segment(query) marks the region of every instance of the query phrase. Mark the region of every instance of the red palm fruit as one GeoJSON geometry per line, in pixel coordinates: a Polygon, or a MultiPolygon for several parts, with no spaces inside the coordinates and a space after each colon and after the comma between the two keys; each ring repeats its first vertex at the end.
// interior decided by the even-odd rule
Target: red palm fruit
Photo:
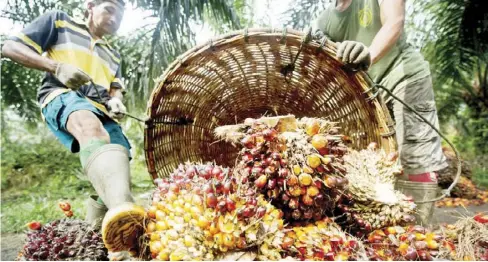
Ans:
{"type": "Polygon", "coordinates": [[[241,144],[245,147],[249,149],[253,148],[255,145],[255,141],[254,137],[253,137],[249,135],[245,136],[241,141],[241,144]]]}
{"type": "Polygon", "coordinates": [[[276,178],[277,184],[280,188],[281,187],[284,185],[285,181],[285,179],[283,178],[278,178],[277,180],[276,178]]]}
{"type": "Polygon", "coordinates": [[[324,257],[324,260],[327,261],[334,261],[335,255],[335,253],[331,251],[332,252],[327,252],[324,257]]]}
{"type": "Polygon", "coordinates": [[[255,213],[254,208],[249,207],[245,207],[247,208],[244,208],[243,212],[243,216],[247,218],[252,217],[255,213]]]}
{"type": "Polygon", "coordinates": [[[274,129],[264,129],[262,133],[265,140],[268,141],[273,141],[277,136],[277,131],[274,129]]]}
{"type": "Polygon", "coordinates": [[[303,195],[301,200],[302,200],[303,203],[308,206],[312,206],[313,204],[313,199],[308,195],[303,195]]]}
{"type": "Polygon", "coordinates": [[[226,200],[226,208],[228,211],[232,211],[236,209],[236,204],[232,199],[228,198],[226,200]]]}
{"type": "Polygon", "coordinates": [[[268,157],[263,160],[263,164],[266,166],[271,166],[272,164],[273,159],[270,157],[268,157]]]}
{"type": "Polygon", "coordinates": [[[285,237],[282,242],[281,247],[284,250],[288,250],[294,243],[294,239],[290,237],[285,237]]]}
{"type": "Polygon", "coordinates": [[[296,220],[297,220],[301,219],[302,215],[301,211],[297,209],[293,210],[292,214],[292,218],[296,220]]]}
{"type": "Polygon", "coordinates": [[[255,198],[249,198],[246,203],[249,205],[254,206],[258,205],[257,204],[257,199],[255,198]]]}
{"type": "Polygon", "coordinates": [[[173,183],[171,184],[170,185],[170,191],[175,192],[173,193],[178,193],[180,189],[178,185],[173,183]]]}
{"type": "Polygon", "coordinates": [[[317,249],[316,251],[315,249],[313,256],[314,258],[320,260],[318,261],[323,261],[325,257],[325,253],[323,249],[317,249]]]}
{"type": "Polygon", "coordinates": [[[246,163],[252,161],[253,161],[253,156],[249,153],[244,153],[242,157],[242,160],[246,163]]]}
{"type": "Polygon", "coordinates": [[[264,207],[259,207],[256,211],[256,216],[259,218],[263,217],[266,213],[267,209],[264,207]]]}
{"type": "Polygon", "coordinates": [[[309,219],[313,218],[314,213],[313,212],[312,210],[307,210],[303,212],[303,218],[305,219],[309,219]]]}
{"type": "Polygon", "coordinates": [[[217,198],[214,193],[211,193],[207,194],[206,198],[206,202],[207,206],[211,208],[215,208],[217,205],[217,198]]]}
{"type": "Polygon", "coordinates": [[[73,211],[71,210],[67,210],[69,211],[64,211],[65,216],[68,217],[68,218],[73,216],[73,211]]]}
{"type": "Polygon", "coordinates": [[[299,202],[297,198],[291,198],[289,201],[288,206],[292,209],[297,209],[299,206],[299,202]]]}
{"type": "Polygon", "coordinates": [[[233,188],[232,182],[230,181],[226,181],[223,186],[223,193],[227,194],[231,193],[231,192],[233,188]]]}
{"type": "Polygon", "coordinates": [[[288,169],[284,168],[280,168],[278,172],[278,176],[282,178],[284,178],[288,177],[289,173],[288,169]]]}
{"type": "Polygon", "coordinates": [[[269,182],[268,183],[267,188],[271,190],[275,188],[277,183],[277,180],[275,179],[271,179],[267,181],[269,182]]]}
{"type": "Polygon", "coordinates": [[[59,202],[58,204],[60,208],[64,211],[68,211],[71,210],[71,206],[69,202],[65,201],[61,201],[63,202],[59,202]]]}
{"type": "Polygon", "coordinates": [[[26,225],[29,229],[34,230],[40,230],[42,226],[40,222],[36,221],[32,221],[26,224],[26,225]]]}
{"type": "Polygon", "coordinates": [[[275,152],[274,153],[273,152],[271,156],[273,159],[274,160],[278,161],[281,160],[281,155],[279,153],[275,152]]]}
{"type": "Polygon", "coordinates": [[[266,166],[265,173],[266,174],[269,176],[273,175],[276,171],[275,167],[273,166],[268,166],[267,168],[266,166]]]}
{"type": "Polygon", "coordinates": [[[290,196],[288,194],[284,193],[281,195],[282,202],[283,201],[285,203],[286,203],[290,200],[290,196]]]}
{"type": "Polygon", "coordinates": [[[226,205],[227,205],[225,200],[222,200],[218,202],[216,209],[221,212],[225,212],[226,210],[226,205]]]}
{"type": "Polygon", "coordinates": [[[256,187],[261,189],[265,187],[267,182],[267,178],[266,175],[261,175],[255,182],[256,187]]]}
{"type": "Polygon", "coordinates": [[[313,184],[313,185],[319,189],[321,189],[323,185],[322,181],[318,180],[315,180],[313,184]]]}
{"type": "Polygon", "coordinates": [[[209,184],[204,184],[202,187],[202,191],[208,194],[209,193],[214,193],[214,188],[209,184]]]}
{"type": "Polygon", "coordinates": [[[292,174],[290,175],[289,176],[287,180],[286,179],[287,186],[294,186],[298,184],[298,177],[296,175],[292,174]]]}
{"type": "Polygon", "coordinates": [[[261,167],[253,167],[252,170],[252,174],[256,175],[257,176],[263,173],[263,168],[261,167]]]}
{"type": "Polygon", "coordinates": [[[287,167],[288,163],[288,160],[284,159],[281,159],[280,162],[280,166],[283,168],[287,167]]]}

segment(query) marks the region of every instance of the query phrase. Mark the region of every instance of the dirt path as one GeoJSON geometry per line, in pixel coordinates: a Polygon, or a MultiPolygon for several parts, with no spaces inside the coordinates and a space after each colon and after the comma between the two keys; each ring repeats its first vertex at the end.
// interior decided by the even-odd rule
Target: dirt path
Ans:
{"type": "MultiPolygon", "coordinates": [[[[488,204],[480,206],[470,206],[467,210],[461,207],[455,208],[436,208],[434,215],[434,223],[452,223],[456,221],[458,216],[465,215],[473,214],[484,211],[488,213],[488,204]]],[[[24,234],[5,234],[1,236],[1,261],[11,260],[15,260],[17,256],[23,245],[24,238],[24,234]]]]}

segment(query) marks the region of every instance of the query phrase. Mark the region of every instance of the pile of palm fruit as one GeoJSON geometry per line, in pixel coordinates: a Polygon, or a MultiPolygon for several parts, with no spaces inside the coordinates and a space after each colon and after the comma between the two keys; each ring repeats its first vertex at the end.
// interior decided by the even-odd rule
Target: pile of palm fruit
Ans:
{"type": "MultiPolygon", "coordinates": [[[[464,207],[472,205],[479,206],[488,203],[488,191],[476,187],[472,180],[472,170],[468,162],[462,159],[461,160],[461,177],[451,192],[451,197],[445,198],[435,203],[437,207],[453,207],[464,206],[464,207]]],[[[443,152],[446,157],[448,165],[447,167],[437,172],[438,174],[438,183],[441,188],[446,189],[452,184],[457,171],[457,159],[454,152],[447,148],[443,148],[443,152]]]]}
{"type": "MultiPolygon", "coordinates": [[[[308,118],[297,119],[293,116],[248,119],[242,124],[216,128],[216,135],[240,148],[235,167],[223,167],[213,163],[185,163],[178,166],[171,175],[154,181],[157,186],[148,209],[139,260],[181,261],[198,260],[316,260],[320,261],[347,260],[427,260],[438,259],[461,260],[486,260],[488,256],[488,216],[481,214],[474,217],[462,219],[453,225],[445,225],[435,231],[416,225],[414,219],[415,205],[411,198],[395,190],[393,185],[401,171],[396,154],[387,154],[374,143],[359,151],[350,148],[351,139],[340,132],[334,123],[322,119],[308,118]]],[[[93,232],[75,241],[73,247],[64,243],[62,248],[43,236],[47,233],[32,224],[35,228],[25,249],[26,257],[38,260],[103,259],[107,256],[95,231],[83,230],[77,232],[93,232]]],[[[47,228],[71,222],[66,221],[52,223],[47,228]]],[[[65,230],[57,230],[54,234],[72,234],[65,230]]]]}
{"type": "Polygon", "coordinates": [[[148,210],[148,221],[145,234],[148,253],[152,260],[212,260],[236,258],[236,254],[248,254],[245,259],[270,260],[292,259],[309,260],[367,260],[367,248],[361,238],[366,238],[368,233],[383,227],[406,225],[413,222],[414,205],[411,199],[393,189],[394,181],[401,170],[394,156],[387,155],[374,144],[362,151],[355,151],[349,148],[351,138],[340,133],[340,129],[333,123],[322,119],[308,118],[297,119],[293,116],[248,119],[242,124],[217,128],[215,135],[232,143],[240,149],[235,166],[231,168],[218,166],[213,163],[182,163],[169,177],[155,180],[157,187],[148,210]],[[359,177],[376,177],[374,182],[359,177]]]}

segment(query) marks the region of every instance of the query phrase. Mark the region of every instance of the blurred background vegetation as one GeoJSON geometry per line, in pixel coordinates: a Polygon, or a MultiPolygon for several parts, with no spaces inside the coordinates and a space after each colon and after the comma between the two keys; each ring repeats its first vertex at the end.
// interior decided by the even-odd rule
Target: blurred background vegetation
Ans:
{"type": "MultiPolygon", "coordinates": [[[[456,145],[464,158],[470,162],[474,171],[474,180],[481,186],[488,186],[488,2],[484,0],[407,0],[407,14],[406,31],[410,43],[420,50],[431,63],[437,102],[442,129],[456,145]]],[[[70,153],[59,143],[42,122],[36,100],[36,92],[42,77],[40,72],[24,68],[2,57],[1,70],[1,217],[2,233],[23,231],[25,223],[31,220],[48,221],[63,216],[57,207],[57,202],[62,199],[70,200],[75,210],[75,215],[84,218],[84,202],[93,191],[89,183],[83,179],[78,157],[70,153]]],[[[131,5],[146,11],[151,22],[127,35],[111,37],[111,41],[121,53],[123,73],[128,90],[126,102],[129,111],[137,115],[143,114],[157,78],[174,58],[195,45],[198,32],[196,24],[209,29],[210,37],[235,29],[269,26],[269,18],[257,16],[256,0],[174,0],[170,1],[152,0],[127,0],[131,5]]],[[[29,22],[47,10],[60,9],[74,16],[82,15],[83,7],[78,0],[7,0],[7,7],[1,11],[0,16],[20,26],[29,22]]],[[[126,118],[122,125],[134,148],[132,166],[133,184],[136,195],[148,192],[152,184],[146,169],[143,148],[143,125],[126,118]]],[[[326,0],[291,0],[285,11],[279,14],[279,20],[283,26],[304,29],[309,23],[330,1],[326,0]]],[[[263,0],[265,7],[271,7],[281,0],[263,0]]],[[[7,35],[1,35],[2,41],[7,35]]]]}

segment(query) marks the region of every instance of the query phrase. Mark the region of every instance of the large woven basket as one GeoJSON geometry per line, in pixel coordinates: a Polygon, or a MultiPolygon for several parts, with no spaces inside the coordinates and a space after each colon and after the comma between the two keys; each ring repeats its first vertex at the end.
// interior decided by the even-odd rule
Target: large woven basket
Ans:
{"type": "Polygon", "coordinates": [[[257,118],[264,115],[269,116],[293,114],[297,117],[322,117],[339,123],[343,133],[349,135],[353,141],[353,147],[364,148],[371,142],[377,142],[387,151],[394,150],[396,145],[389,115],[381,101],[373,93],[372,86],[363,73],[353,72],[344,68],[342,63],[335,58],[335,47],[333,43],[312,41],[302,32],[290,30],[256,29],[249,29],[228,34],[203,45],[195,47],[179,57],[163,74],[149,101],[148,112],[150,119],[145,128],[145,147],[148,169],[153,178],[168,176],[178,164],[188,161],[214,161],[219,165],[231,166],[235,165],[237,149],[229,143],[217,140],[214,136],[214,128],[218,126],[239,123],[250,117],[257,118]]]}

